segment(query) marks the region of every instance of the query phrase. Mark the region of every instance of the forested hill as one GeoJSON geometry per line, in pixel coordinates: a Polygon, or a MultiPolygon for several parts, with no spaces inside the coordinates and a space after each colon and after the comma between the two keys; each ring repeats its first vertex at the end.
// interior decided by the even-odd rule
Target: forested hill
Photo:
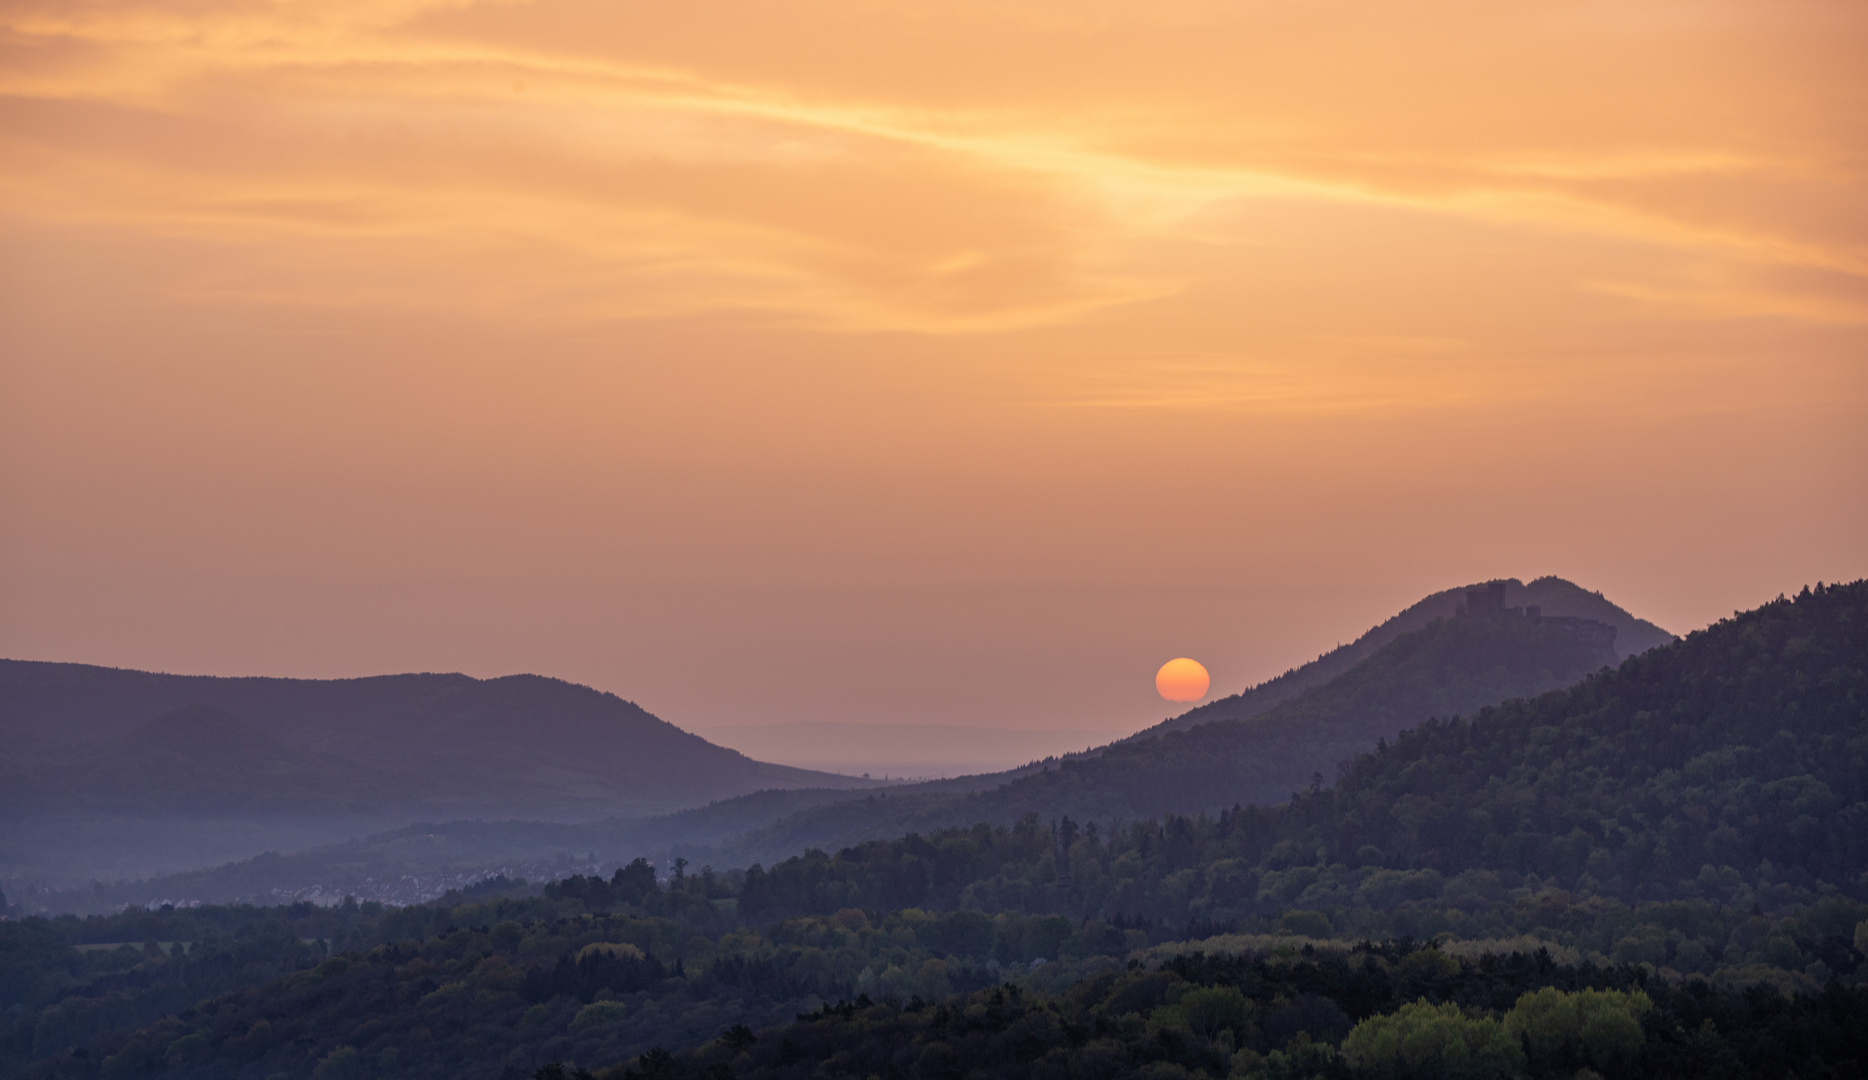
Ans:
{"type": "MultiPolygon", "coordinates": [[[[1348,645],[1342,645],[1312,661],[1240,693],[1209,702],[1128,737],[1134,741],[1221,720],[1250,718],[1341,675],[1401,635],[1421,629],[1435,620],[1457,616],[1470,591],[1492,583],[1481,583],[1436,592],[1379,624],[1348,645]]],[[[1637,618],[1604,597],[1559,577],[1546,576],[1525,584],[1514,578],[1503,580],[1507,608],[1540,607],[1544,615],[1595,620],[1615,628],[1614,656],[1618,661],[1678,639],[1653,623],[1637,618]]]]}
{"type": "MultiPolygon", "coordinates": [[[[1323,715],[1318,739],[1303,731],[1270,748],[1256,774],[1267,786],[1243,793],[1248,798],[1277,799],[1308,783],[1313,771],[1332,777],[1336,763],[1351,753],[1372,747],[1379,736],[1436,715],[1446,715],[1565,685],[1608,663],[1676,640],[1672,634],[1625,611],[1601,595],[1549,575],[1526,585],[1513,578],[1502,581],[1506,607],[1540,606],[1545,616],[1596,621],[1615,630],[1613,645],[1578,663],[1575,642],[1546,634],[1553,655],[1540,658],[1533,647],[1505,660],[1501,669],[1480,670],[1486,656],[1424,658],[1362,684],[1353,680],[1283,716],[1323,715]],[[1446,660],[1441,672],[1428,670],[1428,660],[1446,660]]],[[[709,810],[705,821],[690,812],[642,824],[635,834],[657,845],[733,864],[779,857],[812,846],[833,846],[917,829],[926,830],[965,820],[966,812],[955,813],[958,797],[976,793],[983,802],[971,808],[985,820],[1012,821],[1025,809],[1051,810],[1025,801],[1056,765],[1057,761],[1033,763],[1000,773],[952,778],[892,788],[887,798],[860,809],[849,805],[848,793],[827,792],[812,806],[786,817],[756,821],[762,802],[746,797],[709,810]],[[715,823],[729,814],[749,822],[753,833],[736,844],[719,846],[715,823]]],[[[1424,630],[1434,621],[1456,617],[1473,585],[1436,592],[1383,622],[1353,642],[1247,692],[1205,705],[1107,746],[1065,757],[1066,763],[1099,757],[1115,748],[1219,720],[1251,718],[1342,678],[1401,636],[1424,630]]],[[[1151,814],[1201,805],[1181,796],[1166,802],[1146,796],[1131,805],[1120,792],[1098,812],[1151,814]]],[[[1233,802],[1242,792],[1228,789],[1209,805],[1233,802]]],[[[1104,776],[1134,770],[1135,759],[1129,759],[1104,776]]],[[[1439,641],[1443,655],[1459,642],[1439,641]]],[[[1182,746],[1163,751],[1170,756],[1188,748],[1182,746]]],[[[1074,813],[1088,808],[1073,804],[1065,808],[1074,813]]]]}
{"type": "Polygon", "coordinates": [[[1028,813],[1099,820],[1148,818],[1171,812],[1193,812],[1241,803],[1271,804],[1335,776],[1338,763],[1434,716],[1445,717],[1572,684],[1615,660],[1613,653],[1576,635],[1573,627],[1508,616],[1496,619],[1443,619],[1398,637],[1343,675],[1252,719],[1217,722],[1151,739],[1114,744],[1099,755],[1069,758],[992,790],[971,794],[905,791],[811,807],[712,852],[723,865],[744,865],[816,846],[831,849],[855,842],[978,822],[1008,824],[1028,813]]]}
{"type": "Polygon", "coordinates": [[[1726,867],[1760,882],[1811,888],[1826,884],[1860,895],[1868,865],[1868,582],[1814,589],[1715,625],[1674,646],[1646,653],[1573,688],[1483,711],[1471,719],[1431,723],[1356,761],[1303,836],[1339,856],[1346,846],[1377,848],[1389,857],[1449,868],[1496,865],[1549,874],[1630,897],[1690,891],[1726,867]]]}
{"type": "MultiPolygon", "coordinates": [[[[1868,582],[1810,590],[1715,625],[1564,690],[1424,725],[1353,760],[1339,783],[1272,808],[1246,807],[1211,818],[1178,817],[1100,833],[1064,820],[1051,851],[1003,859],[989,834],[961,829],[791,860],[748,878],[749,907],[809,908],[817,895],[854,905],[985,905],[1013,896],[1026,907],[1085,916],[1141,911],[1162,918],[1235,918],[1265,915],[1291,905],[1329,909],[1339,925],[1358,901],[1439,896],[1444,883],[1475,903],[1530,882],[1579,896],[1778,907],[1832,896],[1868,900],[1868,582]]],[[[1035,816],[1021,828],[1042,830],[1035,816]]]]}

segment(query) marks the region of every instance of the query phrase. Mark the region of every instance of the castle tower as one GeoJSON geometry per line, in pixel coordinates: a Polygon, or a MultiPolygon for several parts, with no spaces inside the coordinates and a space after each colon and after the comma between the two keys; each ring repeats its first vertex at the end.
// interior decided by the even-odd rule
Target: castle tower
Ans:
{"type": "Polygon", "coordinates": [[[1465,613],[1468,618],[1500,618],[1506,613],[1505,603],[1506,583],[1501,581],[1487,584],[1481,588],[1467,591],[1465,613]]]}

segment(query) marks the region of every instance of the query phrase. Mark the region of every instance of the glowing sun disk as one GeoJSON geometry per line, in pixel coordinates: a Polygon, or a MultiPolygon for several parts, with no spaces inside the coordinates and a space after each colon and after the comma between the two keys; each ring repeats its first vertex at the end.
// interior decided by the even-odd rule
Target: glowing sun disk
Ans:
{"type": "Polygon", "coordinates": [[[1194,702],[1205,696],[1210,685],[1210,678],[1207,669],[1198,662],[1187,658],[1176,658],[1163,665],[1157,673],[1155,681],[1158,692],[1166,700],[1177,702],[1194,702]]]}

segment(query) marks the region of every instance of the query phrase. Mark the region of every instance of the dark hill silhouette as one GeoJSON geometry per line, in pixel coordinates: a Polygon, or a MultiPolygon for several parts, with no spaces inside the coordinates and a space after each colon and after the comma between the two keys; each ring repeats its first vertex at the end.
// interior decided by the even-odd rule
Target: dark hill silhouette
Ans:
{"type": "MultiPolygon", "coordinates": [[[[1435,620],[1458,616],[1470,592],[1503,584],[1503,604],[1508,608],[1539,607],[1545,618],[1593,620],[1616,630],[1612,647],[1600,657],[1608,665],[1679,639],[1653,623],[1635,617],[1606,598],[1559,577],[1545,576],[1523,585],[1518,579],[1499,579],[1438,591],[1382,622],[1347,645],[1338,646],[1310,662],[1242,692],[1201,705],[1104,746],[1062,756],[1062,760],[1098,756],[1120,743],[1139,741],[1217,721],[1250,718],[1343,675],[1404,633],[1422,629],[1435,620]]],[[[1052,758],[999,772],[949,778],[896,788],[898,794],[986,792],[1023,777],[1041,773],[1061,759],[1052,758]]]]}
{"type": "MultiPolygon", "coordinates": [[[[1094,919],[1134,910],[1176,923],[1202,913],[1222,919],[1276,918],[1328,874],[1343,886],[1309,893],[1339,924],[1370,926],[1354,909],[1375,910],[1414,902],[1474,904],[1482,894],[1518,910],[1521,926],[1562,924],[1534,913],[1530,895],[1507,896],[1505,882],[1534,883],[1549,911],[1577,902],[1575,926],[1589,909],[1626,920],[1628,905],[1657,902],[1656,921],[1693,913],[1770,927],[1758,915],[1806,903],[1838,912],[1829,933],[1845,939],[1868,912],[1868,581],[1782,597],[1560,690],[1421,725],[1350,761],[1336,785],[1265,805],[1100,830],[1102,839],[1066,852],[1073,838],[1037,819],[1001,831],[962,827],[785,860],[761,876],[748,874],[738,911],[774,915],[912,906],[935,910],[1011,896],[1027,910],[1094,919]],[[1450,887],[1463,873],[1478,893],[1450,887]],[[1029,872],[1040,859],[1052,862],[1044,875],[1029,872]],[[1125,850],[1141,856],[1119,870],[1125,850]],[[1019,833],[1038,842],[1017,848],[1019,833]]],[[[1743,936],[1720,928],[1712,945],[1743,958],[1743,936]]]]}
{"type": "Polygon", "coordinates": [[[1652,623],[1638,618],[1596,593],[1556,576],[1545,576],[1526,585],[1512,577],[1435,592],[1373,628],[1350,644],[1339,646],[1319,658],[1240,693],[1210,702],[1130,736],[1131,740],[1147,738],[1220,720],[1241,719],[1256,715],[1344,673],[1400,635],[1426,627],[1432,620],[1457,616],[1470,592],[1501,582],[1504,586],[1503,604],[1509,608],[1540,607],[1544,616],[1584,618],[1615,627],[1614,659],[1618,661],[1677,640],[1675,636],[1652,623]]]}
{"type": "MultiPolygon", "coordinates": [[[[94,752],[158,715],[193,706],[209,706],[290,751],[336,756],[362,770],[387,765],[406,778],[408,790],[384,793],[384,801],[486,816],[528,816],[560,820],[669,811],[767,788],[868,786],[867,781],[756,761],[681,730],[613,694],[532,674],[482,680],[458,674],[415,674],[339,680],[179,676],[89,666],[0,660],[0,729],[10,738],[36,736],[46,753],[94,752]]],[[[191,725],[210,723],[200,717],[176,720],[172,738],[191,725]]]]}
{"type": "Polygon", "coordinates": [[[533,854],[574,854],[580,863],[622,863],[638,855],[681,856],[722,869],[777,861],[812,847],[831,851],[858,843],[984,822],[1008,826],[1028,814],[1108,822],[1227,807],[1237,803],[1277,804],[1311,785],[1313,776],[1334,779],[1338,763],[1434,716],[1445,717],[1571,685],[1615,661],[1614,651],[1572,623],[1508,618],[1442,619],[1392,640],[1350,671],[1254,718],[1214,723],[1152,739],[1113,744],[1101,754],[1056,761],[985,791],[967,792],[921,784],[872,792],[805,789],[756,793],[657,818],[572,825],[456,823],[391,831],[362,841],[251,861],[110,890],[112,902],[145,901],[182,896],[215,900],[258,899],[269,889],[360,888],[368,876],[384,881],[403,874],[437,878],[446,868],[479,861],[502,868],[533,854]]]}
{"type": "MultiPolygon", "coordinates": [[[[1596,650],[1557,630],[1445,628],[1420,655],[1398,653],[1326,694],[1323,689],[1404,636],[1457,612],[1471,586],[1436,592],[1346,645],[1245,693],[1195,709],[1108,747],[1000,772],[899,787],[865,802],[862,781],[754,762],[666,724],[613,695],[532,675],[480,681],[460,675],[405,675],[330,681],[180,677],[81,666],[0,661],[0,761],[31,762],[128,730],[159,710],[201,701],[217,705],[296,751],[332,753],[404,771],[397,782],[376,786],[400,794],[408,809],[386,810],[381,802],[347,797],[339,804],[353,819],[274,839],[243,836],[180,865],[156,866],[123,859],[116,874],[140,875],[229,862],[265,849],[306,852],[291,878],[313,876],[329,855],[306,850],[423,821],[453,821],[465,831],[450,864],[470,864],[471,820],[515,817],[591,823],[572,832],[539,826],[539,850],[579,849],[610,854],[683,854],[725,867],[959,820],[976,811],[1009,821],[1028,808],[1044,814],[1141,815],[1252,798],[1275,802],[1319,772],[1329,780],[1337,762],[1401,727],[1568,684],[1597,667],[1675,639],[1596,594],[1556,577],[1503,581],[1505,606],[1539,605],[1546,616],[1595,619],[1616,630],[1610,650],[1596,650]],[[1288,705],[1255,734],[1217,733],[1133,755],[1125,749],[1214,721],[1246,719],[1288,705]],[[1199,783],[1184,784],[1170,774],[1183,766],[1199,783]],[[1107,753],[1117,758],[1108,767],[1082,764],[1107,753]],[[1108,796],[1084,794],[1106,781],[1108,796]]],[[[127,826],[108,836],[139,855],[150,845],[127,826]]],[[[384,865],[409,857],[398,840],[384,865]]],[[[0,838],[0,861],[31,862],[11,854],[0,838]]],[[[47,832],[54,848],[74,844],[47,832]]]]}
{"type": "Polygon", "coordinates": [[[145,875],[220,863],[271,850],[295,850],[428,820],[523,818],[562,822],[665,813],[767,789],[869,787],[871,781],[760,762],[681,730],[613,694],[533,674],[483,680],[457,674],[416,674],[340,680],[180,676],[71,664],[3,660],[0,671],[0,863],[38,868],[47,881],[145,875]]]}
{"type": "Polygon", "coordinates": [[[1112,744],[1100,753],[1057,761],[984,792],[954,793],[913,786],[806,809],[715,850],[716,865],[744,865],[816,847],[832,850],[852,843],[979,822],[1007,825],[1029,813],[1097,820],[1151,818],[1170,812],[1196,812],[1244,803],[1275,804],[1308,787],[1332,781],[1340,763],[1434,717],[1447,717],[1570,685],[1616,661],[1614,650],[1578,634],[1576,623],[1511,617],[1489,619],[1437,619],[1420,629],[1400,635],[1345,673],[1254,717],[1214,722],[1152,738],[1112,744]]]}

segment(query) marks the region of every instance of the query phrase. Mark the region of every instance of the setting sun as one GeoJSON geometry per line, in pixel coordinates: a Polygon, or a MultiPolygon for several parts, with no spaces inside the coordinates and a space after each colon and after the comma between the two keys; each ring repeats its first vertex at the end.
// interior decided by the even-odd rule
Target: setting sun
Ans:
{"type": "Polygon", "coordinates": [[[1190,702],[1197,701],[1205,696],[1210,685],[1210,677],[1206,668],[1198,662],[1187,658],[1176,658],[1163,665],[1157,673],[1155,683],[1158,691],[1165,700],[1176,702],[1190,702]]]}

